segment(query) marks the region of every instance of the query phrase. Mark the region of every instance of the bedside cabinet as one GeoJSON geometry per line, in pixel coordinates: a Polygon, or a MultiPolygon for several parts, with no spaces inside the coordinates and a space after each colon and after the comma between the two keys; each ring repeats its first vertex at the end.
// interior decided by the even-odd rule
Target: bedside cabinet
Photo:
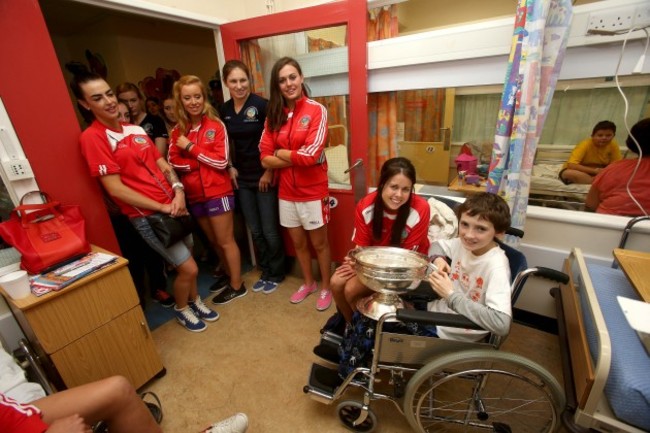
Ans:
{"type": "Polygon", "coordinates": [[[38,354],[47,356],[68,388],[118,374],[125,376],[137,389],[156,375],[163,375],[165,371],[140,306],[136,290],[127,267],[127,261],[120,257],[112,265],[91,274],[57,292],[53,292],[37,297],[32,294],[26,298],[15,300],[5,295],[8,304],[23,330],[38,354]]]}

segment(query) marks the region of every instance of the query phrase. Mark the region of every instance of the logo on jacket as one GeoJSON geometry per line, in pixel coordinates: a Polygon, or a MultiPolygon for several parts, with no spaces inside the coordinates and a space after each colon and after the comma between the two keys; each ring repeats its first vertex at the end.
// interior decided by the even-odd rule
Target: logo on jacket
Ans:
{"type": "Polygon", "coordinates": [[[299,122],[299,129],[307,129],[308,125],[309,126],[311,118],[309,115],[306,115],[302,117],[299,122]]]}
{"type": "Polygon", "coordinates": [[[216,130],[212,129],[208,130],[207,130],[205,134],[205,137],[208,142],[214,141],[216,134],[216,130]]]}
{"type": "Polygon", "coordinates": [[[258,111],[256,107],[252,106],[246,110],[245,115],[245,120],[243,120],[247,122],[256,121],[258,118],[258,111]]]}
{"type": "Polygon", "coordinates": [[[149,142],[148,137],[144,136],[137,136],[133,137],[133,143],[139,146],[139,150],[143,150],[149,146],[149,142]]]}

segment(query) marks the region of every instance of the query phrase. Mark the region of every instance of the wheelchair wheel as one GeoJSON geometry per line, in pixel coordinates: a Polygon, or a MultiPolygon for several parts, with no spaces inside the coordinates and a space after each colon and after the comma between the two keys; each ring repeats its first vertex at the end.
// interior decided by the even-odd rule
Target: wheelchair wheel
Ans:
{"type": "Polygon", "coordinates": [[[337,407],[337,412],[340,422],[348,429],[355,432],[369,433],[375,430],[377,424],[377,420],[376,416],[372,410],[368,408],[368,414],[365,420],[360,424],[355,426],[354,423],[358,418],[362,410],[362,403],[352,400],[347,400],[340,403],[337,407]]]}
{"type": "Polygon", "coordinates": [[[502,433],[553,433],[560,425],[560,415],[565,405],[565,397],[562,389],[554,377],[540,365],[516,354],[483,349],[478,349],[446,354],[433,360],[417,372],[408,383],[404,400],[404,412],[411,427],[419,433],[470,432],[488,431],[502,433]]]}

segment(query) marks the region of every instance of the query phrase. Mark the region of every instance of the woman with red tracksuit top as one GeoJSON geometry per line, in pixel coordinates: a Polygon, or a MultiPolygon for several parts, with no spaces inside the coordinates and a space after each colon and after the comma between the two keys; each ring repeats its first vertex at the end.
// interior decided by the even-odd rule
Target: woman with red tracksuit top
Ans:
{"type": "Polygon", "coordinates": [[[303,84],[304,78],[299,64],[293,58],[285,57],[278,60],[272,68],[270,83],[270,96],[265,127],[260,143],[260,157],[263,167],[277,170],[280,224],[287,229],[294,246],[305,281],[289,300],[293,303],[300,303],[310,294],[319,290],[311,271],[311,257],[308,245],[308,239],[315,249],[322,278],[322,284],[316,306],[320,312],[329,308],[332,298],[329,284],[331,260],[327,231],[329,219],[329,206],[327,164],[323,150],[328,138],[327,113],[325,107],[307,97],[303,84]]]}
{"type": "Polygon", "coordinates": [[[208,102],[206,88],[198,77],[190,75],[182,76],[173,86],[176,116],[179,121],[172,131],[168,159],[173,168],[178,172],[185,189],[190,211],[218,253],[230,278],[230,283],[211,301],[215,304],[226,304],[239,297],[246,295],[247,291],[241,277],[241,262],[240,251],[234,237],[234,194],[230,176],[229,147],[227,132],[216,111],[208,102]]]}

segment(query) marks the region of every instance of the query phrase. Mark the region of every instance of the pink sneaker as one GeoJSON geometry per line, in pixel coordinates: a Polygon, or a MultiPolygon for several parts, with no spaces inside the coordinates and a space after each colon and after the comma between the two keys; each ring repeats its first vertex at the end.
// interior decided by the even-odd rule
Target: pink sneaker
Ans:
{"type": "Polygon", "coordinates": [[[320,311],[322,311],[326,310],[330,307],[332,300],[332,294],[331,290],[323,289],[322,289],[319,294],[318,301],[317,299],[316,305],[316,309],[320,311]]]}
{"type": "Polygon", "coordinates": [[[305,284],[301,285],[299,289],[290,297],[290,302],[296,304],[301,302],[308,296],[318,290],[317,282],[316,284],[315,280],[311,286],[305,284]]]}

